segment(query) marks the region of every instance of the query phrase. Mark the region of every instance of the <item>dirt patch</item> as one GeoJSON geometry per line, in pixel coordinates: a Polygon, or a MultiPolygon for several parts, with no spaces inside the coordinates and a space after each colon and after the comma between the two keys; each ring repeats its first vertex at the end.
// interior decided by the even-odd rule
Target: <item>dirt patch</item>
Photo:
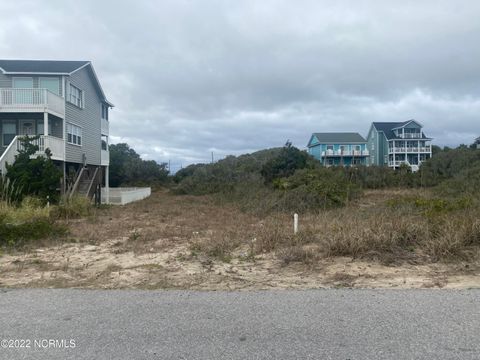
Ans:
{"type": "Polygon", "coordinates": [[[480,287],[479,273],[478,269],[466,272],[445,264],[434,264],[418,266],[407,265],[391,267],[369,262],[355,261],[350,258],[336,258],[320,260],[314,265],[307,267],[300,263],[292,263],[286,266],[282,260],[277,260],[273,254],[267,254],[250,260],[235,258],[228,263],[202,256],[193,255],[186,244],[178,244],[160,252],[154,251],[136,255],[134,251],[117,252],[118,245],[115,241],[109,240],[97,246],[91,245],[66,244],[58,247],[46,248],[22,255],[14,254],[1,256],[0,265],[2,272],[0,286],[11,287],[49,287],[112,288],[140,288],[144,289],[165,288],[200,289],[204,290],[243,289],[297,288],[301,289],[331,287],[392,288],[461,288],[480,287]]]}
{"type": "MultiPolygon", "coordinates": [[[[151,198],[122,207],[113,207],[98,211],[95,217],[67,222],[71,234],[65,243],[4,253],[0,258],[0,287],[45,287],[112,288],[227,290],[244,290],[293,288],[304,289],[328,287],[377,288],[464,288],[480,287],[480,268],[477,263],[467,262],[418,264],[414,262],[394,262],[389,265],[377,261],[344,257],[317,257],[318,249],[308,245],[297,244],[286,250],[272,248],[272,251],[258,252],[256,235],[263,232],[269,219],[262,219],[243,213],[232,207],[215,205],[209,197],[175,196],[160,192],[153,194],[151,198]]],[[[373,193],[368,199],[368,206],[373,206],[377,197],[383,199],[386,195],[373,193]]],[[[281,216],[274,221],[283,221],[281,216]]]]}

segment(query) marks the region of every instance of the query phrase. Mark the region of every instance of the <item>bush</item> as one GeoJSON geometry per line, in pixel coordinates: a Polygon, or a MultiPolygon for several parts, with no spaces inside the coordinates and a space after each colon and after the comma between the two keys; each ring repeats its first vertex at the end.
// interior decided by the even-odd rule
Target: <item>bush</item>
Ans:
{"type": "Polygon", "coordinates": [[[285,146],[281,150],[278,155],[265,163],[262,167],[261,174],[266,184],[272,183],[276,179],[288,177],[294,174],[296,170],[303,169],[307,167],[313,167],[314,159],[309,155],[292,146],[290,142],[287,142],[285,146]]]}
{"type": "Polygon", "coordinates": [[[50,209],[41,205],[41,200],[27,197],[23,201],[20,205],[16,207],[3,202],[0,203],[0,245],[14,246],[24,244],[26,241],[45,238],[52,236],[57,236],[65,234],[66,230],[65,228],[56,224],[50,216],[50,209]]]}
{"type": "Polygon", "coordinates": [[[51,159],[51,153],[49,149],[46,149],[45,156],[30,157],[38,151],[38,146],[31,143],[34,138],[29,138],[27,135],[22,141],[22,148],[16,156],[15,162],[11,165],[7,164],[7,171],[6,176],[13,185],[14,183],[18,194],[14,200],[19,201],[26,196],[34,196],[40,198],[45,203],[48,201],[54,202],[58,201],[59,195],[60,180],[62,176],[62,172],[57,168],[51,159]]]}
{"type": "Polygon", "coordinates": [[[279,189],[284,189],[286,198],[292,197],[293,202],[300,200],[297,204],[303,206],[302,210],[320,208],[328,208],[346,205],[349,201],[358,196],[360,189],[357,185],[348,180],[344,172],[334,168],[320,168],[316,169],[305,169],[296,171],[293,176],[283,179],[279,179],[275,182],[275,186],[279,189]]]}
{"type": "Polygon", "coordinates": [[[468,174],[478,174],[480,167],[480,151],[476,149],[472,149],[463,146],[445,151],[441,151],[436,154],[429,160],[422,164],[421,169],[422,174],[426,186],[435,186],[440,184],[446,180],[455,178],[463,180],[468,180],[468,174]]]}
{"type": "Polygon", "coordinates": [[[229,156],[213,164],[201,164],[191,165],[177,172],[174,178],[174,182],[178,184],[174,189],[175,193],[180,194],[203,195],[207,194],[224,193],[235,191],[236,187],[246,183],[250,184],[255,183],[261,184],[263,181],[260,172],[264,164],[273,158],[277,156],[281,149],[275,148],[260,151],[250,154],[242,155],[237,157],[233,156],[229,156]]]}

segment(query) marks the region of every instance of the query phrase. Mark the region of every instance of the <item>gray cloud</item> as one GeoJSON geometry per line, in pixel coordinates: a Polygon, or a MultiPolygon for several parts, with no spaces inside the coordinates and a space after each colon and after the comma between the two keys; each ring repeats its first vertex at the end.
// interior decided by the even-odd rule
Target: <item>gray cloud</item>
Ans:
{"type": "Polygon", "coordinates": [[[425,130],[440,146],[467,143],[480,133],[480,45],[480,3],[469,1],[335,1],[186,1],[57,1],[41,2],[21,0],[3,5],[0,15],[0,58],[91,59],[107,94],[116,107],[112,114],[111,128],[112,140],[129,142],[144,158],[186,163],[209,160],[211,150],[217,157],[282,145],[288,138],[302,148],[313,131],[358,131],[366,136],[371,121],[401,121],[414,118],[425,125],[425,130]]]}

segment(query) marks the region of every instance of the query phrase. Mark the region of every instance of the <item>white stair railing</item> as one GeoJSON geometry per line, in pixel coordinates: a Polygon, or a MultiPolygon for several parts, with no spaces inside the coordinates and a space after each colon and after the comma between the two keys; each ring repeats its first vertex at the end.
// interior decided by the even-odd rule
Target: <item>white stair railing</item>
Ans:
{"type": "MultiPolygon", "coordinates": [[[[38,151],[33,155],[34,157],[41,156],[45,156],[45,151],[48,147],[52,154],[52,160],[64,160],[64,139],[58,138],[51,136],[46,136],[42,135],[37,138],[31,139],[30,144],[38,146],[38,151]]],[[[19,152],[25,148],[21,140],[25,136],[18,135],[14,137],[14,138],[0,157],[0,170],[3,177],[6,173],[6,162],[10,165],[15,162],[15,157],[19,152]]]]}
{"type": "Polygon", "coordinates": [[[15,157],[18,153],[18,150],[20,145],[19,136],[15,136],[14,138],[6,149],[0,157],[0,169],[2,176],[5,176],[6,172],[6,166],[7,162],[10,165],[14,163],[15,161],[15,157]]]}

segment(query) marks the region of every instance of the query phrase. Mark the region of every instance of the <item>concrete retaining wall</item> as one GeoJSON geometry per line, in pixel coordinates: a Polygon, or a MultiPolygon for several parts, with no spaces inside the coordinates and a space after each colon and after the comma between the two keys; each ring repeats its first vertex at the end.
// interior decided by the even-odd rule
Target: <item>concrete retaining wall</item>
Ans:
{"type": "MultiPolygon", "coordinates": [[[[109,204],[116,205],[124,205],[129,203],[147,198],[151,195],[151,187],[145,188],[131,187],[133,188],[109,188],[109,204]]],[[[103,187],[101,196],[102,200],[102,203],[106,203],[106,191],[103,187]]]]}

